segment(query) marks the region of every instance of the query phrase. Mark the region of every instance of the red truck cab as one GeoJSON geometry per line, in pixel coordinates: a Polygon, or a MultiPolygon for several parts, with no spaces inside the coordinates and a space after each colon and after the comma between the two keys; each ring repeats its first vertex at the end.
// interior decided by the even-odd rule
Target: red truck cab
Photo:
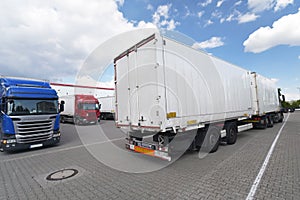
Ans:
{"type": "Polygon", "coordinates": [[[100,108],[98,99],[96,99],[93,95],[75,94],[77,95],[73,95],[61,96],[59,100],[64,101],[65,105],[64,108],[65,108],[63,112],[61,112],[61,122],[63,123],[67,121],[72,122],[76,124],[95,124],[100,118],[100,108]]]}
{"type": "Polygon", "coordinates": [[[84,124],[89,123],[95,123],[99,120],[100,114],[99,101],[92,95],[75,95],[75,113],[74,120],[75,124],[79,124],[84,123],[84,124]]]}

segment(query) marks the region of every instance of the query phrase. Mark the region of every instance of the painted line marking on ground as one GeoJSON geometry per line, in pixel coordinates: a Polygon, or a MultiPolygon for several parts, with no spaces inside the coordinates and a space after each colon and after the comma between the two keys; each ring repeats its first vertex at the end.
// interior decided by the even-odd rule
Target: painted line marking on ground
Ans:
{"type": "Polygon", "coordinates": [[[277,142],[286,123],[289,117],[290,113],[289,113],[286,118],[278,133],[271,146],[267,155],[259,172],[254,182],[253,183],[249,193],[246,199],[247,200],[253,200],[256,193],[257,188],[260,183],[260,182],[268,164],[271,156],[273,152],[277,142]]]}

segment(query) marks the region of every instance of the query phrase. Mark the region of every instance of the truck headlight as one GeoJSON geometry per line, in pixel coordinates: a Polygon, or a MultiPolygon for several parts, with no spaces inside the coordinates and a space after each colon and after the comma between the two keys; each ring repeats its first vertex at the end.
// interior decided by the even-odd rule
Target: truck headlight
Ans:
{"type": "Polygon", "coordinates": [[[3,140],[2,142],[3,144],[7,144],[16,143],[16,139],[6,139],[8,140],[3,140]]]}

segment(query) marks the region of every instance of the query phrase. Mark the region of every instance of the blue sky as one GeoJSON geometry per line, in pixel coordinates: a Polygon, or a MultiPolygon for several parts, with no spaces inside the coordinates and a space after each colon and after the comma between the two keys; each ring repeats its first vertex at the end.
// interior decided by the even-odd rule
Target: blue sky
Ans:
{"type": "MultiPolygon", "coordinates": [[[[251,71],[259,73],[267,77],[277,80],[277,85],[283,89],[288,99],[300,99],[300,93],[297,89],[300,85],[300,0],[200,0],[196,1],[188,0],[176,0],[172,1],[158,0],[77,0],[70,1],[50,0],[41,1],[37,0],[20,1],[16,0],[1,0],[0,5],[0,74],[3,75],[42,78],[57,82],[73,83],[80,68],[90,53],[102,43],[112,36],[137,28],[155,27],[178,31],[190,37],[196,41],[195,47],[200,48],[213,55],[251,71]]],[[[113,83],[107,79],[112,76],[112,70],[107,70],[104,86],[113,83]]]]}
{"type": "MultiPolygon", "coordinates": [[[[172,1],[150,1],[132,0],[124,2],[120,9],[126,19],[135,22],[143,20],[148,21],[154,21],[155,13],[168,13],[160,16],[160,22],[157,24],[163,28],[170,28],[167,23],[173,21],[175,25],[171,29],[184,33],[195,40],[201,42],[208,41],[207,46],[200,45],[209,53],[249,70],[257,72],[267,77],[278,80],[277,84],[285,90],[290,98],[299,98],[297,87],[300,87],[300,37],[292,39],[285,44],[280,44],[280,38],[277,39],[275,34],[265,32],[267,39],[274,37],[269,46],[275,46],[264,50],[260,50],[253,47],[246,48],[244,44],[251,34],[264,27],[274,28],[273,23],[290,14],[295,16],[298,12],[298,17],[295,17],[294,22],[295,34],[300,34],[300,23],[295,19],[300,20],[299,13],[300,3],[291,1],[282,1],[281,6],[276,4],[281,1],[242,1],[222,0],[218,1],[214,0],[200,1],[182,1],[178,0],[172,1]],[[167,21],[166,25],[159,24],[164,20],[167,21]],[[215,38],[214,42],[210,38],[215,38]]],[[[284,27],[279,27],[283,37],[293,33],[284,27]]],[[[261,48],[263,48],[269,44],[262,44],[261,48]]],[[[253,43],[260,41],[253,41],[253,43]]]]}

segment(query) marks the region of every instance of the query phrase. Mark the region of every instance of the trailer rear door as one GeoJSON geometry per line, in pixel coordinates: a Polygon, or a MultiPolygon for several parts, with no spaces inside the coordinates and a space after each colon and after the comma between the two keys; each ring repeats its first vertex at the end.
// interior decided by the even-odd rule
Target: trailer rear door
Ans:
{"type": "Polygon", "coordinates": [[[137,126],[151,129],[155,128],[159,129],[166,115],[165,111],[164,90],[163,84],[164,78],[163,65],[158,61],[162,59],[162,51],[156,48],[162,45],[155,39],[155,35],[151,35],[151,36],[137,44],[120,55],[114,60],[115,68],[115,80],[117,109],[116,116],[117,126],[126,126],[137,127],[137,126]],[[121,93],[117,91],[127,91],[127,93],[121,93]]]}

